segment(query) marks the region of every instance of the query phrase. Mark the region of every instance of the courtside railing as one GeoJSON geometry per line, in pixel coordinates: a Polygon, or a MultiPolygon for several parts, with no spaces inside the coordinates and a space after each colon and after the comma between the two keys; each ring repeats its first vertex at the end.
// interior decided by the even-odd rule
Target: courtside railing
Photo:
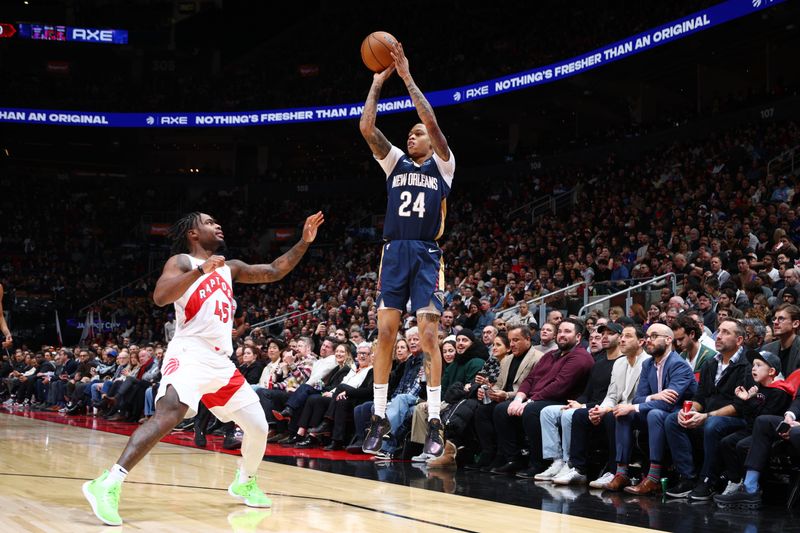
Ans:
{"type": "MultiPolygon", "coordinates": [[[[539,304],[539,323],[540,325],[546,323],[547,305],[540,305],[546,303],[546,301],[565,293],[565,295],[571,291],[577,291],[579,287],[583,286],[586,288],[583,292],[584,306],[588,303],[589,293],[586,281],[582,281],[563,288],[535,298],[527,301],[529,307],[534,306],[539,304]]],[[[512,316],[518,310],[519,304],[500,311],[495,316],[499,318],[504,318],[512,316]]]]}
{"type": "Polygon", "coordinates": [[[677,277],[675,273],[670,272],[653,278],[649,280],[597,299],[589,303],[585,303],[583,307],[579,310],[578,315],[582,319],[590,308],[601,304],[614,298],[621,295],[626,295],[625,311],[627,315],[633,302],[631,293],[670,278],[672,293],[676,295],[677,289],[677,277]]]}

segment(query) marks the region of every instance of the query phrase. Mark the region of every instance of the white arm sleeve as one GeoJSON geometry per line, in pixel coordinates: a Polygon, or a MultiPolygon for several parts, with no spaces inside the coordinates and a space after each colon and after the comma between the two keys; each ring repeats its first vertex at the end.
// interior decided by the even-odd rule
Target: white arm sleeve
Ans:
{"type": "Polygon", "coordinates": [[[434,151],[433,155],[433,159],[448,186],[451,187],[454,175],[455,167],[455,158],[452,150],[450,150],[450,157],[446,162],[438,156],[434,151]]]}
{"type": "Polygon", "coordinates": [[[381,166],[386,174],[387,178],[397,164],[398,161],[405,155],[403,151],[399,148],[393,145],[386,157],[383,159],[379,159],[375,156],[373,156],[378,162],[381,166]]]}

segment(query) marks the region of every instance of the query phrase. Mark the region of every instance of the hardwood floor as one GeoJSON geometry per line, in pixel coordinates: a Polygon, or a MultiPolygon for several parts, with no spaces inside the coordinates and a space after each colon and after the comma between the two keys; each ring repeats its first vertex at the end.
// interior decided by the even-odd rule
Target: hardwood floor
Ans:
{"type": "Polygon", "coordinates": [[[466,497],[267,462],[263,464],[260,475],[261,485],[275,502],[271,510],[250,510],[235,501],[225,492],[236,467],[236,457],[162,442],[131,473],[123,488],[120,511],[125,523],[121,529],[100,525],[81,494],[80,485],[114,463],[128,437],[0,413],[0,530],[5,532],[28,531],[42,532],[135,530],[156,531],[370,531],[496,531],[511,528],[533,531],[596,531],[601,528],[605,533],[642,530],[638,528],[466,497]]]}

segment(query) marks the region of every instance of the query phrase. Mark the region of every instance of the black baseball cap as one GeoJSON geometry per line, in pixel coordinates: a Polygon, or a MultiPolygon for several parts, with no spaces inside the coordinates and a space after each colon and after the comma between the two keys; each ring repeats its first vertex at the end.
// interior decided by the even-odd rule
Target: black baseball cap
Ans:
{"type": "Polygon", "coordinates": [[[602,324],[597,327],[597,332],[602,333],[607,330],[610,332],[618,335],[622,333],[623,327],[619,324],[612,322],[606,324],[602,324]]]}
{"type": "Polygon", "coordinates": [[[753,361],[756,359],[760,359],[768,365],[776,370],[776,374],[780,374],[782,371],[782,365],[779,356],[772,352],[764,350],[762,351],[751,350],[747,355],[749,360],[753,361]]]}

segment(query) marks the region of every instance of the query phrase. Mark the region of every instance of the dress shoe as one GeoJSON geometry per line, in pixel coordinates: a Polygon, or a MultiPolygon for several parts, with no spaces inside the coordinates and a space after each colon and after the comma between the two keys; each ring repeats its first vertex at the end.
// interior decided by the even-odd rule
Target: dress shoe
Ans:
{"type": "Polygon", "coordinates": [[[505,461],[500,458],[494,458],[490,464],[485,466],[480,469],[480,472],[487,473],[494,475],[493,470],[505,464],[505,461]]]}
{"type": "Polygon", "coordinates": [[[74,415],[85,414],[85,405],[81,402],[79,402],[75,404],[65,413],[68,415],[72,416],[74,415]]]}
{"type": "Polygon", "coordinates": [[[268,437],[267,442],[270,443],[278,443],[284,439],[290,436],[290,434],[286,432],[277,432],[272,435],[268,437]]]}
{"type": "Polygon", "coordinates": [[[617,473],[609,483],[605,487],[606,490],[616,492],[621,491],[626,488],[630,486],[630,478],[624,475],[617,473]]]}
{"type": "Polygon", "coordinates": [[[315,446],[317,441],[310,436],[306,436],[306,437],[299,440],[294,444],[294,448],[304,449],[307,448],[311,448],[315,446]]]}
{"type": "Polygon", "coordinates": [[[339,451],[344,449],[344,447],[342,443],[338,441],[333,440],[331,443],[323,448],[326,451],[339,451]]]}
{"type": "Polygon", "coordinates": [[[281,421],[292,419],[293,411],[290,407],[285,407],[282,411],[272,410],[272,413],[276,420],[281,421]]]}
{"type": "Polygon", "coordinates": [[[119,412],[117,412],[117,413],[110,416],[105,420],[112,422],[123,421],[127,418],[123,413],[119,412]]]}
{"type": "Polygon", "coordinates": [[[496,474],[501,474],[512,475],[521,470],[526,466],[522,463],[517,461],[510,461],[500,466],[496,467],[491,470],[491,473],[496,474]]]}
{"type": "Polygon", "coordinates": [[[515,473],[515,477],[522,479],[533,479],[541,472],[541,468],[533,466],[535,467],[530,467],[519,471],[515,473]]]}
{"type": "Polygon", "coordinates": [[[465,470],[479,471],[486,467],[490,466],[494,460],[494,455],[481,454],[480,458],[477,462],[465,465],[465,470]]]}
{"type": "Polygon", "coordinates": [[[199,447],[206,447],[207,443],[207,440],[205,432],[199,431],[195,427],[194,441],[195,445],[199,447]]]}
{"type": "Polygon", "coordinates": [[[294,434],[288,436],[277,443],[281,446],[288,447],[292,446],[296,443],[301,439],[298,435],[294,434]]]}
{"type": "Polygon", "coordinates": [[[625,487],[625,492],[641,496],[658,494],[662,491],[659,483],[646,476],[638,485],[625,487]]]}
{"type": "Polygon", "coordinates": [[[324,420],[319,425],[309,430],[309,434],[315,436],[329,436],[332,432],[332,423],[328,420],[324,420]]]}

